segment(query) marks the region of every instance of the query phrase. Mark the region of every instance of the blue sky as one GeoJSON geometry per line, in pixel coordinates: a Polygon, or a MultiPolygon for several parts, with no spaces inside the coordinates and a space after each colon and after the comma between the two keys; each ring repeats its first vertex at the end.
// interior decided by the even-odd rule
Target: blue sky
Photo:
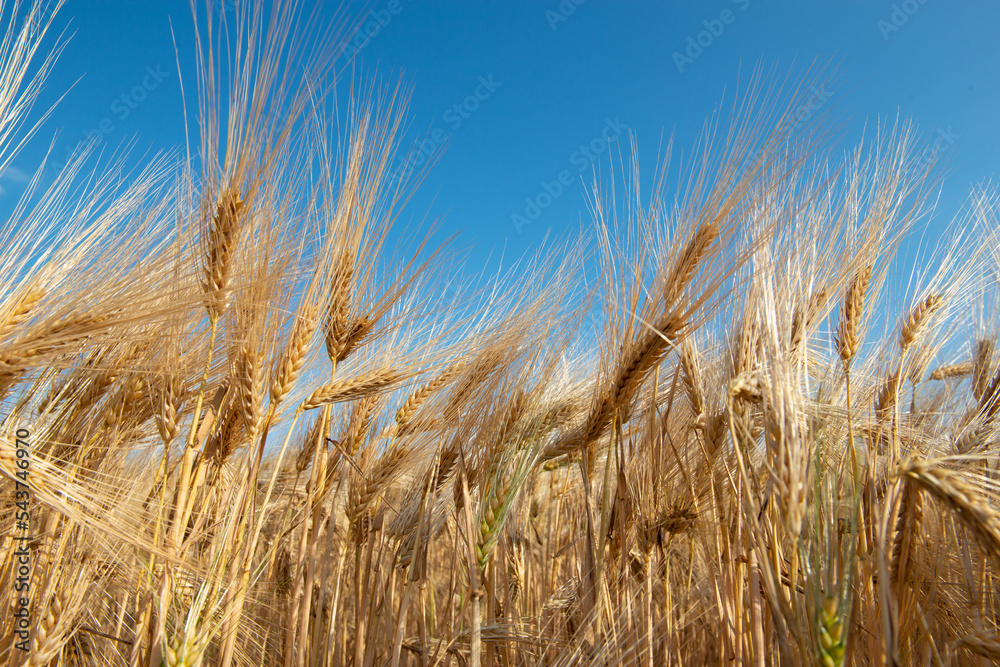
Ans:
{"type": "MultiPolygon", "coordinates": [[[[611,153],[626,148],[629,132],[635,137],[641,168],[650,177],[671,132],[678,149],[691,147],[708,115],[758,63],[781,74],[804,73],[812,62],[837,65],[837,78],[821,91],[822,105],[835,104],[845,122],[840,135],[845,147],[860,139],[863,127],[900,114],[916,120],[925,142],[938,137],[949,168],[941,202],[942,225],[974,185],[993,179],[1000,140],[1000,4],[985,1],[947,2],[940,0],[805,2],[750,0],[714,0],[707,2],[599,2],[595,0],[420,2],[413,0],[383,0],[347,5],[355,23],[377,28],[356,53],[361,77],[377,75],[389,83],[401,77],[412,88],[408,139],[429,136],[437,162],[411,203],[401,224],[425,225],[427,219],[441,219],[441,237],[461,230],[460,245],[471,247],[470,272],[503,254],[506,263],[537,246],[549,230],[559,237],[589,223],[584,190],[595,170],[608,174],[611,153]]],[[[192,20],[188,0],[67,0],[55,23],[73,35],[44,92],[42,103],[48,104],[72,86],[38,136],[0,179],[0,207],[8,211],[54,136],[54,162],[90,132],[99,131],[106,154],[131,144],[133,157],[183,146],[184,134],[177,59],[190,100],[195,82],[192,20]]],[[[337,4],[329,1],[320,10],[330,19],[337,4]]],[[[217,10],[227,11],[233,0],[216,0],[217,10]]]]}

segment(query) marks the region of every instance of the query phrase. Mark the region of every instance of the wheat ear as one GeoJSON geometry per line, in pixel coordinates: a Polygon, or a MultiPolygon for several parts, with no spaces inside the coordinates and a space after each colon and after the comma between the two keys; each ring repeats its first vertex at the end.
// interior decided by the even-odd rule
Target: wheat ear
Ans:
{"type": "Polygon", "coordinates": [[[858,272],[852,280],[846,292],[840,318],[836,339],[838,353],[845,367],[849,368],[851,361],[860,348],[861,336],[861,324],[864,315],[865,301],[872,274],[872,266],[868,265],[858,272]]]}
{"type": "Polygon", "coordinates": [[[381,496],[400,470],[410,450],[405,447],[395,447],[384,454],[376,461],[370,472],[353,486],[348,513],[348,517],[351,524],[356,524],[381,496]]]}
{"type": "Polygon", "coordinates": [[[685,339],[679,347],[680,353],[679,357],[680,363],[682,385],[688,398],[692,410],[697,420],[702,419],[705,412],[705,402],[703,390],[703,383],[699,366],[697,360],[697,351],[690,339],[685,339]]]}
{"type": "Polygon", "coordinates": [[[794,312],[791,328],[790,344],[792,352],[798,350],[805,340],[809,330],[815,322],[816,317],[825,305],[828,297],[826,290],[821,288],[812,294],[804,309],[800,307],[794,312]]]}
{"type": "Polygon", "coordinates": [[[982,339],[977,342],[976,349],[973,362],[970,369],[973,376],[973,394],[977,400],[981,400],[984,393],[988,390],[994,345],[993,339],[982,339]]]}
{"type": "Polygon", "coordinates": [[[989,659],[995,663],[1000,662],[1000,635],[979,632],[975,634],[967,636],[959,640],[955,644],[956,648],[965,648],[971,652],[989,659]]]}
{"type": "Polygon", "coordinates": [[[207,236],[207,255],[202,284],[206,307],[211,317],[215,319],[228,307],[228,299],[226,293],[230,279],[232,255],[244,225],[241,224],[244,203],[235,187],[231,186],[221,192],[207,236]]]}
{"type": "Polygon", "coordinates": [[[23,322],[28,318],[32,310],[45,295],[46,291],[39,289],[28,289],[22,297],[15,302],[6,312],[0,315],[0,340],[8,336],[23,322]]]}
{"type": "Polygon", "coordinates": [[[439,375],[416,390],[405,400],[396,413],[395,420],[399,428],[399,435],[404,434],[411,420],[421,405],[450,382],[460,370],[460,366],[454,364],[439,375]]]}
{"type": "Polygon", "coordinates": [[[935,381],[970,376],[973,372],[973,366],[971,362],[962,362],[964,363],[949,364],[940,366],[930,373],[930,379],[935,381]]]}
{"type": "Polygon", "coordinates": [[[845,657],[846,645],[840,613],[838,601],[835,596],[828,596],[824,599],[819,632],[819,651],[823,667],[842,667],[845,657]]]}
{"type": "Polygon", "coordinates": [[[393,386],[403,380],[404,376],[400,373],[392,369],[380,369],[361,374],[351,379],[330,382],[319,387],[310,394],[301,405],[301,410],[309,410],[331,404],[355,399],[393,386]]]}
{"type": "Polygon", "coordinates": [[[348,253],[344,253],[334,282],[325,320],[325,345],[331,362],[336,363],[345,357],[344,351],[350,335],[351,325],[350,317],[354,270],[353,261],[348,253]]]}
{"type": "Polygon", "coordinates": [[[986,550],[995,556],[1000,557],[1000,513],[987,502],[979,491],[964,480],[961,474],[943,468],[931,466],[927,461],[914,457],[901,468],[900,476],[912,482],[929,493],[944,505],[954,510],[955,514],[978,539],[986,550]]]}
{"type": "Polygon", "coordinates": [[[255,433],[261,416],[262,411],[260,390],[263,383],[263,363],[259,353],[249,342],[240,346],[237,352],[233,368],[233,383],[236,394],[236,403],[241,418],[247,430],[251,435],[255,433]]]}
{"type": "Polygon", "coordinates": [[[319,311],[319,304],[312,303],[304,307],[297,318],[288,343],[278,364],[277,371],[271,386],[270,395],[273,406],[282,402],[289,394],[303,367],[313,335],[318,325],[319,311]]]}
{"type": "Polygon", "coordinates": [[[160,395],[160,403],[158,407],[156,419],[157,428],[164,443],[168,445],[178,436],[180,427],[179,418],[183,407],[184,389],[183,380],[178,376],[171,374],[164,380],[160,395]]]}
{"type": "Polygon", "coordinates": [[[901,354],[905,354],[916,342],[925,328],[932,315],[940,309],[944,301],[944,296],[931,294],[924,300],[918,303],[910,312],[908,316],[901,326],[898,341],[901,354]]]}
{"type": "Polygon", "coordinates": [[[919,536],[923,514],[922,497],[921,492],[916,483],[908,479],[904,481],[898,516],[891,554],[890,581],[897,589],[897,598],[899,594],[899,589],[908,584],[914,548],[919,536]]]}

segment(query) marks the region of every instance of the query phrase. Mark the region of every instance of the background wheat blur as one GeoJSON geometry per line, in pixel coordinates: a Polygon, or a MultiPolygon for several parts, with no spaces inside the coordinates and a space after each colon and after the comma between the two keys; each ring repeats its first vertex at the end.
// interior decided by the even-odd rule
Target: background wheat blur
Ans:
{"type": "MultiPolygon", "coordinates": [[[[244,6],[228,52],[213,41],[219,26],[204,26],[197,85],[198,136],[181,159],[162,158],[126,180],[112,164],[93,174],[83,151],[48,189],[38,188],[4,225],[0,242],[0,618],[0,660],[9,665],[317,665],[822,664],[985,664],[1000,658],[1000,442],[1000,355],[996,355],[998,204],[991,192],[976,192],[945,242],[908,267],[894,261],[902,239],[930,211],[935,177],[906,123],[874,131],[845,155],[826,150],[822,120],[803,128],[791,114],[805,89],[757,78],[689,156],[644,191],[636,177],[592,198],[593,234],[553,246],[461,301],[437,299],[447,248],[389,248],[387,232],[412,186],[390,174],[405,98],[402,89],[359,85],[335,124],[329,112],[329,52],[302,50],[295,6],[279,3],[272,16],[244,6]],[[30,652],[19,651],[12,633],[19,529],[15,525],[18,428],[30,431],[30,652]]],[[[13,8],[0,54],[0,166],[37,127],[31,104],[60,49],[38,5],[13,8]]]]}

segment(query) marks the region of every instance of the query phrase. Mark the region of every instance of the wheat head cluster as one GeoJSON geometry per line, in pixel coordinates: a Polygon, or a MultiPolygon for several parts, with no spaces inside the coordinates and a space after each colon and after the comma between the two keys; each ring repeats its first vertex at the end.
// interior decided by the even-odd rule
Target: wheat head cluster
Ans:
{"type": "MultiPolygon", "coordinates": [[[[336,51],[295,3],[277,2],[268,14],[256,3],[240,3],[234,19],[196,13],[197,61],[188,147],[133,167],[83,147],[50,184],[40,171],[0,232],[0,661],[7,665],[356,665],[386,665],[987,664],[1000,658],[1000,358],[996,348],[1000,227],[993,192],[978,188],[934,244],[917,233],[934,216],[939,171],[924,159],[919,135],[908,122],[880,123],[844,147],[821,118],[802,128],[793,112],[807,87],[758,75],[688,150],[645,183],[623,157],[586,200],[591,224],[456,296],[441,289],[453,276],[457,252],[402,229],[401,215],[417,182],[391,170],[403,140],[404,87],[362,83],[336,63],[336,51]],[[30,541],[14,516],[30,514],[30,541]]],[[[33,105],[64,44],[42,4],[4,3],[0,64],[0,163],[6,168],[48,115],[33,105]]]]}

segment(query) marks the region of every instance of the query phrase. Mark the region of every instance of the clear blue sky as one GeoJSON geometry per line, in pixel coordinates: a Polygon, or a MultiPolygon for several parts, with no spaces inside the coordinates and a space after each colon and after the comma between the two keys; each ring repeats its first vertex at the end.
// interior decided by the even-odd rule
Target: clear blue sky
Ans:
{"type": "MultiPolygon", "coordinates": [[[[708,2],[602,2],[587,0],[420,2],[413,0],[383,0],[349,5],[356,21],[382,20],[358,54],[362,73],[403,78],[412,88],[409,139],[428,133],[448,143],[404,218],[418,225],[427,218],[442,218],[442,235],[461,230],[463,245],[474,245],[469,270],[489,256],[517,257],[538,243],[549,228],[559,236],[588,221],[583,180],[590,182],[595,167],[607,173],[605,139],[626,140],[625,128],[635,134],[642,166],[650,176],[666,137],[675,132],[678,148],[689,147],[724,94],[759,61],[780,72],[804,71],[811,61],[837,63],[840,72],[832,92],[847,120],[842,136],[848,144],[860,138],[863,125],[901,114],[914,118],[926,140],[947,135],[943,156],[950,164],[941,210],[955,210],[972,186],[994,178],[1000,144],[1000,4],[984,0],[960,2],[937,0],[819,2],[815,1],[715,0],[708,2]],[[531,223],[517,230],[511,215],[529,213],[526,197],[544,205],[545,182],[556,195],[531,223]]],[[[43,148],[58,130],[54,154],[57,162],[90,130],[101,128],[105,152],[134,141],[134,155],[183,146],[183,124],[172,23],[188,97],[194,89],[193,29],[188,0],[68,0],[55,23],[73,35],[42,97],[48,102],[74,85],[34,143],[0,179],[5,211],[24,186],[22,176],[36,170],[43,148]],[[144,84],[143,101],[121,98],[144,84]]],[[[331,16],[336,3],[326,2],[322,11],[331,16]]],[[[223,8],[233,0],[215,0],[223,8]]]]}

